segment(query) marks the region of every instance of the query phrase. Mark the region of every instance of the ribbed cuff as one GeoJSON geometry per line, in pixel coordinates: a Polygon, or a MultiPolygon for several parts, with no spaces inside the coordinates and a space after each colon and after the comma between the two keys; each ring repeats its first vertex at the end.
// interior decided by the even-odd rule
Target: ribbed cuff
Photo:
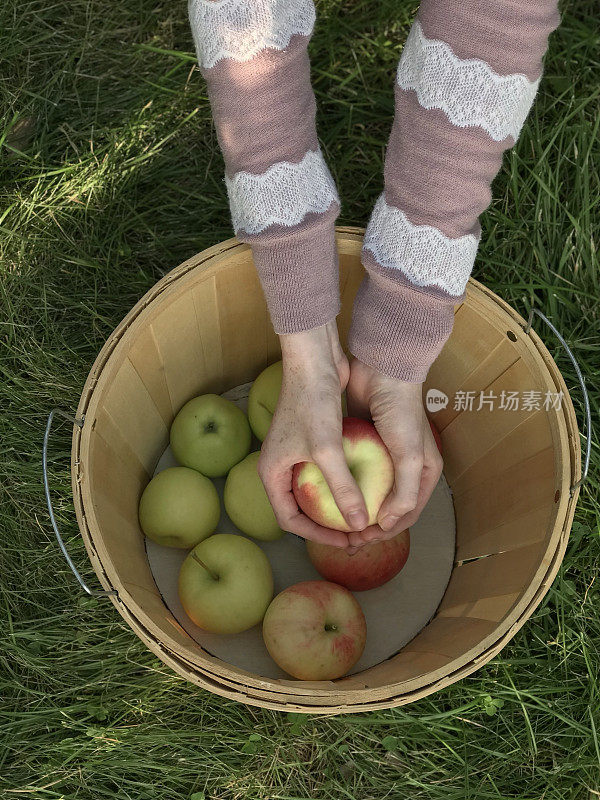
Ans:
{"type": "Polygon", "coordinates": [[[316,328],[333,320],[340,311],[339,272],[339,260],[335,237],[335,223],[340,207],[336,200],[325,213],[310,212],[292,231],[262,232],[256,237],[238,233],[238,237],[250,244],[255,265],[258,272],[274,329],[277,334],[295,333],[316,328]]]}
{"type": "MultiPolygon", "coordinates": [[[[349,349],[356,358],[383,373],[397,379],[412,383],[424,383],[430,367],[439,354],[451,332],[454,318],[454,304],[465,298],[439,297],[413,287],[399,276],[390,277],[380,271],[382,267],[378,266],[378,272],[369,269],[360,286],[354,304],[353,317],[349,335],[349,349]]],[[[363,260],[369,259],[368,254],[363,254],[363,260]]]]}

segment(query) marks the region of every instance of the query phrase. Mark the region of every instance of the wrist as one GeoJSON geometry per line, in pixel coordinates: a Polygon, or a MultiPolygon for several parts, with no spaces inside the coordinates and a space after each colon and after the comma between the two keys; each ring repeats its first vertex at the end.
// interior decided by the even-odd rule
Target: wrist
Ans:
{"type": "Polygon", "coordinates": [[[335,319],[324,325],[310,330],[297,333],[280,335],[284,377],[292,373],[296,375],[300,374],[310,378],[330,377],[336,373],[344,387],[348,378],[348,362],[339,341],[335,319]]]}
{"type": "Polygon", "coordinates": [[[305,331],[279,335],[284,368],[287,361],[306,366],[313,366],[325,363],[332,357],[331,334],[330,328],[330,323],[305,331]]]}
{"type": "Polygon", "coordinates": [[[406,381],[387,374],[357,358],[353,358],[350,366],[354,382],[362,385],[371,396],[376,392],[389,392],[396,395],[413,396],[421,397],[422,393],[423,381],[418,382],[406,381]]]}

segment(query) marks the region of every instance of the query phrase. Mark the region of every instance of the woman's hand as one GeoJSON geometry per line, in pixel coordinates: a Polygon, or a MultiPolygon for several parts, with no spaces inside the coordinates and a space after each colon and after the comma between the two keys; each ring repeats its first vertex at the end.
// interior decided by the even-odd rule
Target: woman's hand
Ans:
{"type": "Polygon", "coordinates": [[[346,388],[349,414],[353,416],[371,417],[379,433],[391,454],[394,465],[395,481],[392,490],[382,505],[378,515],[378,523],[359,532],[349,534],[349,543],[354,548],[374,540],[391,538],[415,523],[429,499],[442,473],[443,461],[435,442],[422,403],[422,384],[407,383],[389,377],[355,359],[350,366],[350,377],[346,388]]]}
{"type": "Polygon", "coordinates": [[[292,493],[292,471],[295,463],[311,460],[319,466],[348,525],[355,530],[362,530],[367,523],[367,515],[363,497],[346,463],[342,446],[342,420],[341,395],[348,381],[349,365],[339,343],[336,326],[334,322],[310,331],[281,336],[283,371],[282,387],[277,407],[258,462],[258,470],[280,527],[308,539],[342,547],[349,547],[348,534],[319,526],[300,511],[292,493]]]}

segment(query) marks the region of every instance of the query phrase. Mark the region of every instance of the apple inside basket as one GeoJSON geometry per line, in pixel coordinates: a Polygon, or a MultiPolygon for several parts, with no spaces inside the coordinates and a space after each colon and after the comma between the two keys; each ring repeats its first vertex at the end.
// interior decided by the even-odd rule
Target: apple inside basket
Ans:
{"type": "MultiPolygon", "coordinates": [[[[322,646],[318,646],[320,656],[327,654],[335,661],[329,668],[341,675],[349,671],[343,667],[345,657],[352,662],[351,673],[359,672],[388,658],[414,637],[433,616],[446,588],[453,565],[455,544],[454,514],[450,492],[443,477],[419,522],[411,529],[410,556],[405,542],[386,548],[385,562],[390,580],[375,588],[354,593],[366,621],[366,641],[359,661],[334,641],[344,639],[344,630],[324,630],[322,646]],[[399,573],[389,556],[398,550],[396,567],[405,564],[399,573]]],[[[152,573],[166,604],[182,627],[212,655],[246,670],[271,678],[283,678],[302,673],[303,645],[298,643],[295,661],[284,672],[269,654],[260,623],[237,633],[212,633],[195,624],[193,610],[183,610],[189,585],[201,580],[203,591],[211,593],[220,615],[218,622],[226,629],[230,623],[235,627],[238,620],[232,619],[227,600],[244,605],[244,614],[264,615],[264,577],[258,564],[256,609],[249,608],[252,595],[244,573],[236,577],[239,564],[233,551],[225,568],[225,581],[206,580],[201,565],[188,564],[185,570],[186,584],[183,595],[179,577],[184,560],[193,561],[186,550],[162,546],[147,538],[146,547],[152,573]]],[[[257,526],[256,535],[268,540],[255,540],[266,555],[272,568],[275,594],[304,581],[324,581],[311,561],[306,543],[292,534],[273,531],[256,501],[256,495],[249,491],[245,508],[234,507],[232,514],[244,529],[258,516],[262,524],[257,526]],[[254,500],[256,513],[247,505],[254,500]]],[[[375,479],[369,486],[370,474],[366,476],[367,488],[363,490],[376,510],[387,490],[392,477],[387,474],[389,466],[387,453],[376,458],[375,479]]],[[[231,509],[232,497],[221,503],[222,513],[215,532],[242,535],[224,509],[231,509]]],[[[285,611],[289,620],[288,640],[294,643],[294,635],[307,621],[297,617],[311,612],[308,604],[299,611],[285,611]]],[[[248,397],[252,384],[238,386],[224,395],[244,411],[248,411],[248,397]]],[[[348,629],[353,617],[351,602],[341,599],[340,628],[348,629]]],[[[156,473],[177,463],[170,445],[161,456],[156,473]]],[[[221,499],[227,492],[226,478],[215,478],[213,482],[221,499]]],[[[268,428],[267,416],[260,412],[258,432],[264,436],[268,428]]],[[[250,405],[250,419],[256,429],[256,408],[264,409],[265,403],[250,405]]],[[[261,441],[253,436],[251,450],[258,451],[261,441]]],[[[323,524],[335,525],[337,520],[324,519],[323,524]]],[[[278,386],[272,385],[269,395],[277,394],[278,386]]],[[[338,511],[325,504],[325,510],[332,514],[338,511]]],[[[317,656],[311,653],[312,665],[317,665],[317,656]]],[[[357,437],[355,424],[351,434],[357,437]]],[[[223,540],[224,548],[232,543],[223,540]]],[[[254,477],[249,473],[246,484],[254,477]]],[[[315,592],[321,587],[312,584],[315,592]]]]}

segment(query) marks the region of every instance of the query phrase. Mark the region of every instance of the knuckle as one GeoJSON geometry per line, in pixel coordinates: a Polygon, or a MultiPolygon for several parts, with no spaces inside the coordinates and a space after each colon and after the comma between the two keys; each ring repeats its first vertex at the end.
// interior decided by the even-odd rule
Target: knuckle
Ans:
{"type": "Polygon", "coordinates": [[[419,472],[423,470],[424,464],[424,457],[422,453],[410,460],[411,465],[412,469],[419,472]]]}
{"type": "Polygon", "coordinates": [[[390,444],[395,447],[406,452],[416,449],[422,446],[423,438],[422,434],[418,427],[413,425],[409,428],[401,429],[396,429],[390,437],[390,444]]]}
{"type": "Polygon", "coordinates": [[[260,477],[264,479],[267,479],[276,473],[280,468],[282,466],[279,459],[275,455],[268,452],[261,451],[261,452],[257,461],[257,470],[260,477]]]}
{"type": "Polygon", "coordinates": [[[322,462],[326,463],[331,461],[335,457],[336,449],[332,443],[326,442],[318,442],[311,449],[311,454],[317,463],[322,462]]]}
{"type": "Polygon", "coordinates": [[[394,502],[391,509],[395,515],[400,517],[404,516],[414,510],[417,504],[417,497],[413,498],[403,498],[394,502]]]}
{"type": "Polygon", "coordinates": [[[355,502],[358,498],[358,493],[350,484],[334,484],[332,487],[332,491],[336,498],[336,502],[340,502],[346,505],[355,502]]]}
{"type": "Polygon", "coordinates": [[[433,468],[434,473],[438,475],[438,478],[442,474],[444,463],[442,458],[438,453],[433,459],[432,470],[433,468]]]}
{"type": "Polygon", "coordinates": [[[389,448],[394,460],[407,462],[424,458],[423,457],[423,449],[422,442],[415,440],[403,440],[403,441],[393,443],[391,447],[389,448]]]}
{"type": "Polygon", "coordinates": [[[418,451],[403,455],[399,461],[398,467],[403,471],[416,472],[421,471],[424,465],[424,454],[418,451]]]}
{"type": "Polygon", "coordinates": [[[277,523],[282,530],[289,530],[288,527],[291,519],[288,514],[283,514],[279,512],[273,508],[274,513],[277,523]]]}
{"type": "Polygon", "coordinates": [[[268,463],[266,460],[260,458],[257,462],[257,471],[260,478],[263,484],[267,484],[269,479],[270,471],[268,463]]]}

